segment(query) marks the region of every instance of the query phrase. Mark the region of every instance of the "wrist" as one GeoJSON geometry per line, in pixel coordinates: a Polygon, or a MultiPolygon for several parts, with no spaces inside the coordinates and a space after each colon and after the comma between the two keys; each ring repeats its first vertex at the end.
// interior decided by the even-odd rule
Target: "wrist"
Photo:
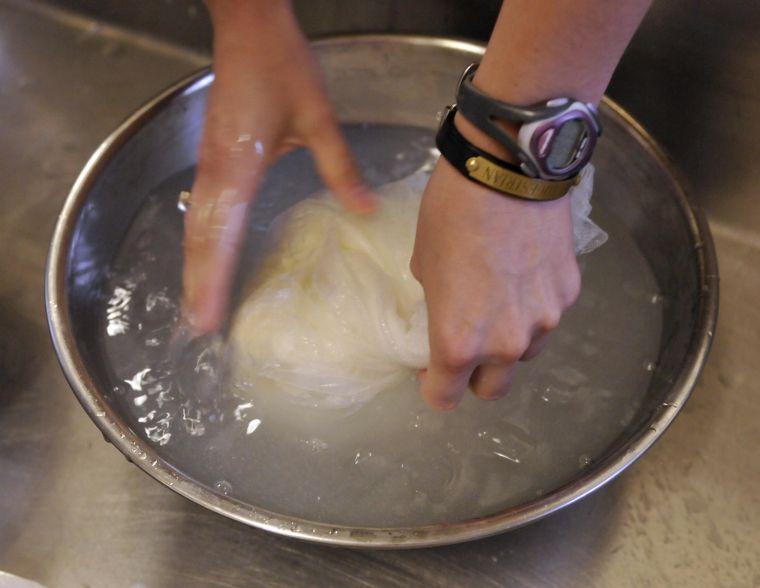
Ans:
{"type": "Polygon", "coordinates": [[[257,53],[269,53],[268,48],[279,45],[290,36],[290,31],[294,29],[300,31],[289,0],[246,0],[242,1],[228,0],[205,0],[214,30],[214,52],[229,50],[249,52],[254,49],[257,53]]]}
{"type": "MultiPolygon", "coordinates": [[[[544,201],[558,199],[565,195],[570,188],[577,183],[577,175],[565,178],[559,178],[548,180],[527,175],[514,161],[505,161],[494,154],[474,144],[463,136],[455,123],[455,116],[459,109],[455,106],[446,112],[436,135],[436,144],[442,156],[464,177],[473,182],[515,198],[537,201],[544,201]]],[[[511,149],[508,141],[501,149],[511,149]]]]}

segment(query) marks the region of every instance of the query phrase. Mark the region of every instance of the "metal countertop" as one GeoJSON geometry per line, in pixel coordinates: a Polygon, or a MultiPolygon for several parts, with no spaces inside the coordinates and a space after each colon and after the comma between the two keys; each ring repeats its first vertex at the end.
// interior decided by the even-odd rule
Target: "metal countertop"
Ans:
{"type": "Polygon", "coordinates": [[[76,401],[63,378],[49,341],[43,306],[43,268],[55,218],[72,183],[88,156],[121,119],[162,88],[208,61],[200,54],[66,14],[0,0],[0,355],[0,569],[55,587],[294,586],[300,585],[559,586],[760,586],[760,362],[760,306],[760,198],[734,191],[726,213],[713,199],[707,208],[713,227],[721,270],[721,315],[711,357],[691,401],[660,442],[620,478],[582,502],[530,527],[485,540],[450,547],[404,552],[351,551],[301,543],[254,530],[206,511],[152,481],[107,444],[76,401]]]}

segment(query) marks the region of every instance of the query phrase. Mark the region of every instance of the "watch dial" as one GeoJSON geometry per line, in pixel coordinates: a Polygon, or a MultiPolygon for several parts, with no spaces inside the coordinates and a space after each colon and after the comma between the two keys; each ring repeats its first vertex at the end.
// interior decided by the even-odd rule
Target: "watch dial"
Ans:
{"type": "Polygon", "coordinates": [[[559,128],[552,145],[551,151],[546,161],[550,169],[556,170],[566,168],[577,158],[578,150],[583,138],[587,131],[585,121],[578,119],[574,119],[566,122],[559,128]]]}

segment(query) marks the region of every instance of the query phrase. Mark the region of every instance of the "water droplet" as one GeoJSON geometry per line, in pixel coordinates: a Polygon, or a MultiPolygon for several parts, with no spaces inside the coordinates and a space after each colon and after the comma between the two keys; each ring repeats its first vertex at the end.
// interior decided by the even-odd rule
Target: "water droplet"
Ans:
{"type": "Polygon", "coordinates": [[[152,442],[157,443],[162,446],[167,444],[172,435],[170,431],[171,425],[172,417],[168,412],[163,414],[153,422],[150,426],[146,426],[144,430],[147,436],[152,442]]]}
{"type": "Polygon", "coordinates": [[[256,431],[261,424],[262,421],[260,419],[256,418],[257,419],[252,419],[248,424],[247,428],[246,429],[246,434],[249,435],[256,431]]]}
{"type": "Polygon", "coordinates": [[[584,468],[591,464],[592,463],[592,459],[589,455],[585,454],[583,454],[579,457],[578,461],[579,465],[580,468],[584,468]]]}
{"type": "Polygon", "coordinates": [[[225,480],[218,480],[214,485],[214,489],[220,493],[226,496],[230,494],[232,490],[231,484],[225,480]]]}
{"type": "Polygon", "coordinates": [[[138,392],[142,391],[145,380],[146,375],[151,371],[151,368],[146,368],[136,373],[131,379],[123,380],[131,387],[133,391],[138,392]]]}
{"type": "Polygon", "coordinates": [[[319,452],[328,448],[328,444],[322,440],[318,438],[313,438],[301,441],[305,444],[314,452],[319,452]]]}
{"type": "Polygon", "coordinates": [[[354,458],[353,462],[356,466],[357,465],[366,461],[372,457],[372,452],[370,451],[362,455],[362,453],[361,452],[357,452],[354,458]]]}
{"type": "Polygon", "coordinates": [[[184,406],[182,408],[182,420],[185,430],[192,436],[202,436],[205,432],[205,426],[202,421],[201,411],[198,409],[190,409],[184,406]]]}
{"type": "Polygon", "coordinates": [[[143,416],[138,418],[138,422],[143,423],[149,422],[153,420],[153,418],[155,418],[157,410],[151,410],[150,412],[143,416]]]}
{"type": "Polygon", "coordinates": [[[492,453],[498,457],[511,462],[517,464],[521,463],[520,459],[517,457],[506,454],[506,453],[494,451],[495,452],[492,453]]]}
{"type": "Polygon", "coordinates": [[[238,421],[242,421],[245,415],[245,410],[253,407],[253,402],[247,402],[238,405],[234,410],[234,418],[238,421]]]}

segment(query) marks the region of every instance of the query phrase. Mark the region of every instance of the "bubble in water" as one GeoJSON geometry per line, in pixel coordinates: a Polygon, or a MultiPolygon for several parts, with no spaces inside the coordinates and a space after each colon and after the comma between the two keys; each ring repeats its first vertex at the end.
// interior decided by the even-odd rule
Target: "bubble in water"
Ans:
{"type": "Polygon", "coordinates": [[[192,436],[200,436],[204,434],[206,429],[202,421],[202,415],[200,409],[190,409],[186,407],[182,407],[182,419],[185,430],[192,436]]]}
{"type": "Polygon", "coordinates": [[[370,451],[363,454],[361,452],[357,452],[354,457],[353,461],[354,465],[358,465],[370,459],[373,455],[371,451],[370,451]]]}
{"type": "Polygon", "coordinates": [[[158,393],[156,397],[156,404],[160,410],[164,405],[173,401],[176,399],[172,392],[173,387],[170,383],[166,388],[162,388],[158,393]]]}
{"type": "Polygon", "coordinates": [[[329,447],[327,443],[317,437],[306,440],[301,441],[313,452],[319,452],[323,451],[329,447]]]}
{"type": "Polygon", "coordinates": [[[486,453],[490,453],[503,460],[509,461],[515,464],[520,464],[529,459],[536,449],[537,442],[526,430],[519,426],[506,420],[497,422],[492,432],[484,431],[478,437],[485,440],[483,446],[486,453]]]}
{"type": "Polygon", "coordinates": [[[586,454],[582,454],[578,459],[578,463],[580,468],[584,468],[586,467],[592,463],[592,459],[590,456],[586,454]]]}
{"type": "Polygon", "coordinates": [[[145,433],[150,440],[162,446],[169,442],[172,435],[170,431],[172,419],[171,414],[167,412],[162,414],[155,422],[154,424],[145,427],[145,433]]]}
{"type": "Polygon", "coordinates": [[[218,492],[226,496],[230,494],[232,490],[232,485],[228,481],[224,480],[220,480],[214,483],[214,489],[218,492]]]}
{"type": "Polygon", "coordinates": [[[147,295],[145,301],[145,310],[149,313],[167,311],[171,311],[175,309],[175,305],[167,294],[167,289],[164,288],[156,292],[152,292],[147,295]]]}
{"type": "Polygon", "coordinates": [[[568,404],[574,397],[573,392],[565,388],[553,385],[547,385],[544,389],[541,395],[541,400],[546,403],[568,404]]]}
{"type": "Polygon", "coordinates": [[[243,420],[244,416],[246,416],[246,410],[253,407],[253,402],[247,402],[238,405],[234,410],[234,416],[235,420],[239,421],[243,420]]]}
{"type": "Polygon", "coordinates": [[[509,455],[499,451],[494,451],[493,454],[500,458],[507,460],[513,463],[517,464],[521,463],[520,459],[519,458],[512,455],[509,455]]]}
{"type": "Polygon", "coordinates": [[[132,389],[134,391],[138,392],[143,390],[143,386],[145,382],[147,374],[151,371],[151,368],[145,368],[138,372],[130,379],[125,379],[124,382],[128,384],[132,389]]]}
{"type": "Polygon", "coordinates": [[[107,334],[112,337],[118,335],[124,334],[129,330],[130,324],[128,317],[132,295],[135,284],[128,282],[121,286],[115,287],[112,295],[108,301],[108,305],[106,309],[106,317],[107,321],[106,330],[107,334]]]}
{"type": "Polygon", "coordinates": [[[261,424],[261,419],[255,418],[250,421],[247,426],[246,430],[246,434],[249,435],[256,431],[261,424]]]}

